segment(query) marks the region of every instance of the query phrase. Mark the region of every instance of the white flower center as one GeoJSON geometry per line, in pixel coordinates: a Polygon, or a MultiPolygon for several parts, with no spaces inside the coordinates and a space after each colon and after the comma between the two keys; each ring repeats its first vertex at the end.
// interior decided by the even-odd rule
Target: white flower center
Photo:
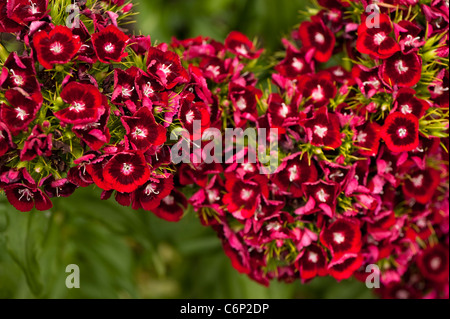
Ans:
{"type": "Polygon", "coordinates": [[[403,138],[407,136],[407,132],[406,128],[402,128],[404,127],[400,128],[399,128],[397,132],[399,137],[402,138],[403,138]]]}
{"type": "Polygon", "coordinates": [[[160,68],[160,69],[164,74],[167,77],[172,71],[170,69],[172,65],[172,64],[166,66],[165,64],[162,64],[160,68]]]}
{"type": "Polygon", "coordinates": [[[195,116],[193,111],[191,109],[188,113],[187,111],[186,117],[185,115],[187,123],[191,124],[193,121],[195,116]]]}
{"type": "Polygon", "coordinates": [[[219,195],[217,190],[208,190],[206,191],[207,193],[208,199],[210,203],[213,203],[221,199],[220,198],[218,195],[219,195]]]}
{"type": "Polygon", "coordinates": [[[247,105],[245,98],[241,96],[236,103],[237,108],[242,111],[245,109],[246,109],[247,105]]]}
{"type": "Polygon", "coordinates": [[[22,86],[24,84],[24,80],[22,76],[15,74],[14,70],[11,70],[12,75],[12,79],[14,83],[18,86],[22,86]]]}
{"type": "Polygon", "coordinates": [[[130,89],[131,88],[122,87],[122,91],[121,92],[123,97],[131,97],[131,95],[134,89],[134,87],[130,89]]]}
{"type": "Polygon", "coordinates": [[[170,196],[165,197],[163,200],[164,203],[168,205],[169,205],[169,206],[174,204],[175,200],[173,196],[169,195],[170,196]]]}
{"type": "Polygon", "coordinates": [[[146,97],[149,97],[152,93],[153,95],[154,91],[150,83],[151,82],[146,82],[148,83],[143,86],[143,92],[146,97]]]}
{"type": "Polygon", "coordinates": [[[25,117],[29,115],[27,112],[19,107],[15,109],[17,113],[17,114],[16,118],[20,118],[21,121],[24,121],[25,117]]]}
{"type": "Polygon", "coordinates": [[[444,88],[441,84],[437,84],[434,88],[434,93],[437,95],[442,95],[444,92],[449,90],[449,88],[448,87],[444,88]]]}
{"type": "Polygon", "coordinates": [[[266,225],[266,230],[269,231],[273,230],[278,231],[281,227],[282,226],[278,223],[276,222],[272,222],[266,225]]]}
{"type": "Polygon", "coordinates": [[[295,57],[293,58],[292,67],[298,71],[301,71],[302,70],[304,66],[303,62],[299,59],[295,57]]]}
{"type": "Polygon", "coordinates": [[[283,103],[281,104],[280,115],[285,118],[286,118],[286,117],[289,112],[289,108],[285,105],[287,104],[283,103]]]}
{"type": "Polygon", "coordinates": [[[246,189],[242,189],[241,192],[241,198],[242,200],[246,200],[250,199],[250,198],[253,194],[253,190],[246,189]]]}
{"type": "Polygon", "coordinates": [[[132,173],[133,171],[133,165],[128,163],[123,163],[122,170],[121,170],[124,175],[128,175],[132,173]]]}
{"type": "Polygon", "coordinates": [[[81,102],[74,102],[69,108],[70,111],[74,110],[74,111],[78,113],[84,110],[85,110],[85,104],[81,102]]]}
{"type": "Polygon", "coordinates": [[[236,47],[235,50],[238,54],[243,55],[244,55],[244,56],[248,54],[248,51],[245,45],[243,43],[240,47],[236,47]]]}
{"type": "Polygon", "coordinates": [[[377,33],[374,37],[374,41],[376,45],[380,45],[386,38],[386,36],[384,32],[379,32],[381,33],[377,33]]]}
{"type": "Polygon", "coordinates": [[[395,66],[399,73],[402,74],[406,73],[409,69],[405,64],[403,60],[398,60],[397,62],[396,60],[395,66]]]}
{"type": "Polygon", "coordinates": [[[132,134],[135,139],[138,139],[138,137],[146,138],[147,136],[147,130],[139,128],[140,127],[135,127],[135,129],[133,133],[132,134]]]}
{"type": "Polygon", "coordinates": [[[412,113],[412,109],[410,105],[406,104],[402,105],[401,106],[401,112],[404,114],[408,114],[412,113]]]}
{"type": "Polygon", "coordinates": [[[216,77],[220,75],[220,67],[218,66],[210,65],[205,69],[208,71],[212,73],[214,77],[216,77]]]}
{"type": "Polygon", "coordinates": [[[430,267],[434,270],[438,270],[441,265],[442,261],[441,258],[436,256],[437,257],[432,258],[430,261],[430,267]]]}
{"type": "Polygon", "coordinates": [[[345,236],[340,232],[336,232],[334,233],[333,234],[333,238],[334,242],[337,242],[335,243],[340,244],[344,242],[345,240],[345,236]]]}
{"type": "Polygon", "coordinates": [[[324,189],[321,188],[316,194],[317,197],[319,201],[325,203],[330,196],[330,195],[325,192],[324,189]]]}
{"type": "Polygon", "coordinates": [[[314,252],[310,251],[308,255],[308,260],[313,263],[317,263],[318,261],[318,254],[314,252]]]}
{"type": "Polygon", "coordinates": [[[317,88],[312,91],[311,96],[313,100],[318,101],[323,100],[324,98],[324,92],[322,87],[320,86],[322,85],[318,85],[317,88]]]}
{"type": "Polygon", "coordinates": [[[325,36],[321,33],[317,32],[314,37],[314,39],[317,43],[322,44],[326,43],[325,42],[325,36]]]}
{"type": "Polygon", "coordinates": [[[362,131],[359,131],[357,137],[357,142],[362,143],[366,142],[367,135],[368,134],[362,131]]]}
{"type": "Polygon", "coordinates": [[[414,186],[417,188],[421,187],[423,184],[424,177],[421,173],[421,175],[416,176],[418,177],[411,178],[411,180],[414,186]]]}
{"type": "Polygon", "coordinates": [[[40,11],[39,11],[37,6],[36,3],[34,3],[30,0],[29,12],[33,15],[40,13],[40,11]]]}
{"type": "Polygon", "coordinates": [[[370,85],[374,87],[376,89],[378,89],[380,87],[380,83],[377,79],[373,78],[370,80],[366,81],[362,83],[364,85],[362,86],[370,85]]]}
{"type": "Polygon", "coordinates": [[[328,129],[329,128],[318,125],[315,125],[314,128],[314,133],[321,138],[324,138],[326,136],[328,129]]]}
{"type": "Polygon", "coordinates": [[[333,73],[334,73],[334,75],[338,77],[342,77],[344,74],[343,70],[340,68],[336,68],[338,69],[335,69],[333,73]]]}
{"type": "Polygon", "coordinates": [[[292,182],[298,178],[298,169],[297,165],[295,165],[293,166],[288,169],[289,175],[289,181],[292,182]]]}
{"type": "Polygon", "coordinates": [[[112,43],[108,43],[104,48],[104,50],[108,53],[110,53],[114,51],[115,47],[112,43]]]}
{"type": "Polygon", "coordinates": [[[55,54],[59,54],[63,51],[63,47],[61,43],[57,42],[54,42],[54,43],[50,45],[50,51],[51,51],[55,54]]]}
{"type": "Polygon", "coordinates": [[[159,194],[159,191],[156,191],[157,187],[157,185],[152,183],[151,183],[147,185],[144,191],[144,193],[148,196],[150,196],[152,194],[157,194],[155,195],[159,194]]]}
{"type": "Polygon", "coordinates": [[[242,164],[242,166],[244,170],[244,171],[249,172],[254,172],[254,170],[255,170],[253,165],[252,164],[247,162],[247,163],[242,164]]]}

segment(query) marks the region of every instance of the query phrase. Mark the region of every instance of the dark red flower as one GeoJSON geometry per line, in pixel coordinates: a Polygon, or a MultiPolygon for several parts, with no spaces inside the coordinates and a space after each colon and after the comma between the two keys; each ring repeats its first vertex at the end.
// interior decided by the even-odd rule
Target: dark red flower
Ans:
{"type": "Polygon", "coordinates": [[[49,179],[48,177],[43,184],[45,193],[51,198],[54,197],[68,197],[73,194],[77,187],[78,186],[70,182],[67,178],[57,179],[55,179],[52,175],[49,179]]]}
{"type": "Polygon", "coordinates": [[[20,153],[20,161],[29,161],[33,160],[37,156],[47,156],[47,157],[52,155],[52,134],[47,134],[43,131],[41,126],[38,124],[33,128],[32,132],[25,142],[23,148],[20,153]]]}
{"type": "Polygon", "coordinates": [[[87,172],[92,179],[92,180],[97,186],[105,191],[108,191],[113,190],[113,186],[107,181],[106,180],[103,173],[104,172],[104,168],[108,161],[105,157],[104,157],[92,161],[85,165],[86,169],[87,172]]]}
{"type": "Polygon", "coordinates": [[[435,192],[440,183],[440,175],[439,171],[431,168],[427,168],[424,170],[417,170],[409,174],[409,177],[404,180],[403,189],[404,194],[408,197],[413,198],[418,202],[422,204],[426,204],[432,199],[435,192]]]}
{"type": "Polygon", "coordinates": [[[338,117],[334,114],[328,112],[326,107],[322,107],[314,113],[314,117],[305,121],[304,125],[306,129],[309,142],[315,146],[321,147],[323,146],[327,148],[334,149],[338,148],[342,143],[340,131],[340,125],[338,117]]]}
{"type": "Polygon", "coordinates": [[[44,31],[40,31],[35,34],[33,38],[33,43],[37,53],[38,61],[47,69],[52,69],[54,64],[64,64],[69,62],[78,52],[82,44],[79,37],[74,35],[70,29],[64,26],[55,26],[55,28],[48,33],[44,31]]]}
{"type": "Polygon", "coordinates": [[[254,59],[258,58],[261,54],[263,49],[256,51],[254,46],[252,42],[243,34],[237,31],[232,31],[225,40],[225,45],[226,49],[232,53],[237,55],[239,57],[243,57],[249,59],[254,59]]]}
{"type": "Polygon", "coordinates": [[[431,97],[438,107],[444,108],[449,107],[449,85],[450,81],[449,76],[449,71],[446,69],[442,69],[436,77],[435,81],[432,85],[428,87],[431,97]]]}
{"type": "Polygon", "coordinates": [[[268,104],[267,115],[268,113],[268,119],[271,126],[279,129],[279,134],[284,132],[286,130],[283,128],[297,124],[300,115],[295,105],[291,104],[286,105],[285,101],[281,97],[279,94],[273,93],[269,97],[267,102],[268,104]]]}
{"type": "Polygon", "coordinates": [[[370,17],[374,19],[378,19],[379,25],[370,29],[366,20],[367,16],[363,16],[361,24],[358,29],[358,38],[356,43],[356,47],[359,52],[364,54],[368,54],[376,58],[385,59],[390,57],[396,52],[400,51],[400,47],[398,44],[390,35],[393,30],[391,21],[388,15],[384,14],[380,14],[376,17],[370,17]]]}
{"type": "Polygon", "coordinates": [[[335,221],[323,229],[320,235],[320,239],[322,244],[332,252],[334,262],[335,261],[348,254],[354,254],[359,253],[362,244],[361,239],[361,232],[359,222],[356,220],[346,219],[342,218],[335,221]]]}
{"type": "Polygon", "coordinates": [[[290,79],[294,79],[300,75],[312,73],[314,69],[312,61],[307,61],[307,54],[309,53],[304,53],[300,51],[295,51],[290,45],[286,51],[286,56],[275,68],[276,71],[283,76],[290,79]]]}
{"type": "Polygon", "coordinates": [[[7,6],[8,2],[6,1],[1,1],[0,4],[0,33],[13,33],[21,31],[21,30],[25,27],[13,20],[8,17],[8,10],[7,6]]]}
{"type": "Polygon", "coordinates": [[[30,122],[33,121],[37,112],[40,108],[42,103],[42,97],[40,93],[36,93],[31,96],[24,91],[18,88],[9,90],[4,94],[11,106],[4,104],[0,105],[0,118],[8,127],[11,132],[14,136],[27,129],[30,122]]]}
{"type": "Polygon", "coordinates": [[[354,272],[360,268],[362,264],[364,259],[362,254],[350,254],[342,259],[330,262],[328,268],[329,275],[333,277],[338,281],[350,278],[354,273],[354,272]]]}
{"type": "Polygon", "coordinates": [[[185,196],[179,190],[173,189],[170,194],[163,198],[160,203],[159,206],[152,211],[155,215],[167,221],[174,222],[178,222],[182,217],[185,211],[188,206],[188,202],[185,196]]]}
{"type": "Polygon", "coordinates": [[[78,165],[70,168],[67,175],[67,179],[73,184],[79,187],[86,187],[94,183],[91,176],[87,173],[86,164],[82,163],[78,165]]]}
{"type": "Polygon", "coordinates": [[[227,193],[223,196],[223,201],[229,212],[239,219],[246,219],[251,217],[254,215],[255,211],[261,200],[261,196],[268,198],[269,193],[266,178],[261,175],[256,175],[250,180],[243,180],[236,177],[232,172],[226,175],[226,182],[225,186],[227,193]]]}
{"type": "Polygon", "coordinates": [[[8,128],[4,123],[0,121],[0,156],[2,156],[11,149],[13,148],[14,144],[13,145],[11,134],[8,128]]]}
{"type": "Polygon", "coordinates": [[[371,98],[377,93],[383,91],[384,87],[379,75],[379,68],[375,67],[371,69],[368,69],[361,65],[355,65],[352,70],[352,75],[359,87],[361,91],[367,98],[371,98]]]}
{"type": "Polygon", "coordinates": [[[318,173],[314,163],[309,161],[306,154],[301,158],[301,153],[295,153],[285,158],[275,174],[271,176],[271,180],[282,190],[291,192],[294,198],[303,196],[302,183],[312,182],[316,181],[318,177],[318,173]]]}
{"type": "Polygon", "coordinates": [[[106,97],[102,95],[102,105],[105,110],[98,120],[92,123],[75,125],[72,128],[72,130],[76,136],[86,143],[92,150],[97,151],[110,141],[110,134],[108,126],[107,126],[110,114],[110,107],[108,101],[106,97]]]}
{"type": "Polygon", "coordinates": [[[419,125],[417,117],[412,114],[404,114],[400,112],[394,112],[387,117],[383,126],[381,129],[381,136],[389,149],[393,152],[413,151],[419,144],[419,138],[418,129],[419,125]]]}
{"type": "Polygon", "coordinates": [[[105,182],[111,185],[115,191],[129,193],[134,191],[149,180],[150,174],[150,170],[144,156],[141,152],[137,151],[138,152],[122,152],[115,155],[110,159],[103,169],[103,175],[105,182]]]}
{"type": "Polygon", "coordinates": [[[154,211],[160,204],[162,199],[166,198],[170,194],[174,187],[173,182],[173,176],[169,176],[171,177],[165,178],[152,179],[147,182],[138,188],[133,194],[133,203],[132,205],[133,209],[137,209],[142,208],[148,211],[154,211]]]}
{"type": "Polygon", "coordinates": [[[34,65],[33,57],[23,56],[19,57],[16,52],[12,52],[8,57],[1,72],[0,81],[0,87],[4,89],[16,88],[17,87],[22,89],[29,94],[32,94],[40,92],[40,86],[38,81],[36,78],[36,73],[34,65]]]}
{"type": "Polygon", "coordinates": [[[139,36],[135,36],[131,37],[129,42],[131,48],[136,54],[140,55],[144,55],[147,53],[151,46],[151,37],[149,36],[145,36],[141,35],[139,36]]]}
{"type": "Polygon", "coordinates": [[[245,124],[246,120],[256,121],[258,116],[257,107],[257,98],[259,98],[263,95],[261,91],[252,86],[242,86],[232,81],[229,86],[229,97],[235,109],[234,114],[235,124],[239,127],[245,124]]]}
{"type": "Polygon", "coordinates": [[[303,183],[302,188],[304,195],[309,199],[306,205],[296,210],[296,213],[300,215],[309,214],[319,209],[327,216],[331,218],[334,217],[336,207],[336,203],[337,197],[341,189],[339,184],[335,182],[325,182],[322,180],[315,182],[303,183]]]}
{"type": "Polygon", "coordinates": [[[437,283],[448,284],[449,274],[449,249],[442,244],[436,244],[436,245],[429,247],[421,252],[417,260],[417,264],[423,276],[428,279],[437,283]]]}
{"type": "Polygon", "coordinates": [[[323,73],[325,74],[310,76],[303,76],[299,82],[298,86],[304,99],[308,99],[305,106],[312,104],[316,108],[328,105],[330,103],[330,99],[332,99],[336,96],[337,90],[335,86],[331,80],[331,76],[327,73],[323,73]]]}
{"type": "Polygon", "coordinates": [[[13,206],[18,210],[22,212],[27,212],[31,211],[34,207],[40,211],[44,211],[53,207],[52,203],[48,197],[39,189],[35,187],[30,187],[24,184],[17,183],[5,187],[5,194],[9,202],[13,206]]]}
{"type": "Polygon", "coordinates": [[[147,69],[148,73],[156,79],[167,89],[171,89],[177,85],[185,83],[189,81],[189,77],[187,72],[182,65],[179,57],[176,53],[169,51],[165,52],[155,47],[151,47],[148,52],[147,65],[147,69]]]}
{"type": "Polygon", "coordinates": [[[75,82],[71,82],[62,89],[61,97],[68,106],[56,112],[55,115],[58,119],[65,123],[78,125],[92,123],[98,121],[100,117],[105,111],[105,109],[102,104],[103,100],[102,95],[96,87],[90,84],[86,84],[75,82]]]}
{"type": "Polygon", "coordinates": [[[162,125],[158,124],[149,108],[145,107],[141,107],[132,117],[127,116],[123,116],[121,120],[126,130],[127,135],[134,148],[143,152],[147,151],[152,146],[161,146],[166,140],[166,129],[162,125]]]}
{"type": "Polygon", "coordinates": [[[397,28],[396,33],[399,39],[399,43],[403,53],[408,53],[412,51],[417,51],[421,47],[422,47],[425,43],[420,35],[422,33],[422,29],[416,24],[410,21],[406,20],[401,20],[403,21],[399,21],[397,28]]]}
{"type": "Polygon", "coordinates": [[[115,104],[125,104],[131,112],[135,113],[136,109],[136,105],[138,104],[139,97],[138,93],[136,89],[135,81],[140,77],[143,72],[142,70],[134,66],[133,66],[126,70],[116,69],[114,71],[114,90],[112,94],[111,101],[115,104]]]}
{"type": "Polygon", "coordinates": [[[212,80],[217,83],[223,82],[230,74],[231,59],[224,61],[216,57],[207,57],[202,59],[199,65],[205,77],[212,80]]]}
{"type": "Polygon", "coordinates": [[[109,63],[112,61],[119,62],[129,54],[124,51],[129,41],[129,37],[115,26],[111,24],[106,27],[102,31],[92,34],[92,40],[95,52],[99,60],[104,63],[109,63]]]}
{"type": "Polygon", "coordinates": [[[36,21],[40,20],[47,14],[48,0],[7,0],[8,18],[13,20],[19,24],[23,25],[27,25],[30,21],[36,21]]]}
{"type": "Polygon", "coordinates": [[[426,111],[431,105],[424,100],[415,97],[416,91],[412,89],[408,88],[403,88],[398,91],[395,99],[394,104],[397,108],[397,110],[404,114],[413,114],[420,119],[424,115],[426,111]]]}
{"type": "Polygon", "coordinates": [[[367,156],[377,156],[380,143],[380,133],[381,127],[376,123],[369,122],[359,127],[355,128],[355,141],[354,145],[360,148],[358,152],[362,155],[367,156]]]}
{"type": "Polygon", "coordinates": [[[300,278],[304,281],[314,278],[318,276],[324,276],[328,274],[327,265],[327,258],[323,249],[319,246],[315,244],[311,244],[311,245],[302,250],[299,255],[295,263],[296,268],[298,269],[300,274],[300,278]]]}
{"type": "Polygon", "coordinates": [[[385,60],[383,64],[380,69],[381,77],[386,84],[390,86],[407,87],[411,87],[417,84],[421,78],[422,72],[422,60],[416,53],[412,52],[408,54],[404,54],[398,51],[396,54],[385,60]]]}
{"type": "Polygon", "coordinates": [[[211,116],[209,112],[208,108],[206,104],[202,102],[193,102],[194,95],[190,94],[184,98],[178,114],[178,116],[183,126],[190,134],[192,139],[197,140],[201,138],[205,130],[210,127],[211,123],[211,116]]]}
{"type": "Polygon", "coordinates": [[[336,40],[334,35],[331,31],[323,22],[318,16],[313,16],[310,21],[306,21],[302,23],[299,28],[299,37],[302,42],[304,47],[309,48],[315,48],[314,58],[319,62],[327,62],[330,58],[332,54],[335,44],[336,40]]]}

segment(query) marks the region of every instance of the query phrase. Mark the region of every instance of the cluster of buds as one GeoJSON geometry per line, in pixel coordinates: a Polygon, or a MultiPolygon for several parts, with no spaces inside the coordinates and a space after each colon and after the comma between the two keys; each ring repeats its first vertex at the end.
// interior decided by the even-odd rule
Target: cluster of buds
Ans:
{"type": "Polygon", "coordinates": [[[318,276],[331,275],[339,281],[353,276],[366,281],[368,266],[376,266],[382,286],[376,291],[386,298],[449,298],[448,112],[449,99],[448,40],[448,2],[442,0],[418,1],[405,0],[375,1],[319,0],[290,38],[281,40],[285,48],[282,60],[266,59],[255,43],[239,32],[231,32],[223,43],[203,36],[153,45],[149,36],[131,36],[123,27],[130,15],[131,5],[121,0],[76,0],[74,8],[68,0],[54,1],[52,9],[46,0],[8,0],[0,3],[0,32],[14,34],[26,50],[9,53],[0,44],[0,186],[12,206],[21,211],[51,209],[51,197],[69,196],[79,187],[95,185],[103,190],[101,199],[113,198],[122,205],[147,210],[168,221],[180,221],[190,203],[204,226],[212,227],[222,240],[223,248],[235,268],[265,286],[273,279],[306,282],[318,276]],[[250,133],[258,130],[258,140],[250,133]]]}

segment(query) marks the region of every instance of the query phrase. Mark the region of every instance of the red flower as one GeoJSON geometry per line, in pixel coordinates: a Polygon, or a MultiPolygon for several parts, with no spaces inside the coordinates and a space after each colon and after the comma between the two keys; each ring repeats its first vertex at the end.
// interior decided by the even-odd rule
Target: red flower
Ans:
{"type": "Polygon", "coordinates": [[[342,143],[340,132],[340,125],[338,117],[334,114],[328,112],[326,107],[322,107],[314,113],[314,117],[305,121],[304,125],[306,129],[309,141],[312,145],[321,147],[324,146],[331,149],[335,149],[339,147],[342,143]]]}
{"type": "Polygon", "coordinates": [[[400,87],[411,87],[417,84],[421,78],[422,72],[422,60],[416,53],[412,52],[408,54],[404,54],[400,52],[398,52],[392,56],[384,61],[383,65],[381,66],[380,73],[383,80],[387,85],[392,86],[396,85],[400,87]]]}
{"type": "Polygon", "coordinates": [[[383,126],[381,129],[381,136],[389,149],[393,152],[413,151],[419,144],[418,127],[419,125],[417,117],[412,114],[404,114],[400,112],[394,112],[387,117],[383,126]]]}
{"type": "Polygon", "coordinates": [[[361,65],[355,65],[352,70],[352,75],[358,85],[360,90],[368,98],[372,98],[377,92],[383,91],[384,87],[379,75],[379,68],[375,67],[371,69],[368,69],[361,65]]]}
{"type": "Polygon", "coordinates": [[[7,9],[8,2],[6,1],[0,1],[0,33],[13,33],[21,31],[24,27],[15,21],[9,18],[8,15],[8,7],[7,9]]]}
{"type": "Polygon", "coordinates": [[[47,14],[48,0],[7,0],[8,18],[9,18],[22,25],[25,25],[32,21],[36,21],[40,20],[47,14]]]}
{"type": "Polygon", "coordinates": [[[400,51],[400,47],[396,41],[389,36],[393,29],[391,19],[385,14],[381,14],[377,17],[379,20],[379,26],[369,28],[365,17],[363,17],[362,22],[358,29],[358,37],[356,45],[357,50],[361,53],[370,55],[376,58],[385,59],[390,57],[396,52],[400,51]]]}
{"type": "Polygon", "coordinates": [[[307,54],[298,51],[294,51],[294,50],[290,45],[286,51],[286,56],[276,67],[275,65],[275,70],[281,75],[290,79],[294,79],[300,75],[307,74],[313,72],[313,64],[311,61],[307,61],[307,54]]]}
{"type": "Polygon", "coordinates": [[[301,154],[295,153],[283,159],[283,163],[279,167],[271,179],[282,191],[287,191],[291,192],[294,198],[301,197],[303,193],[302,187],[303,183],[316,181],[318,177],[318,173],[314,163],[310,162],[305,154],[300,160],[301,154]]]}
{"type": "Polygon", "coordinates": [[[187,72],[182,65],[179,57],[176,53],[169,51],[165,52],[153,47],[151,47],[148,52],[147,65],[147,69],[148,73],[156,79],[167,89],[171,89],[179,84],[185,83],[189,81],[189,77],[187,72]]]}
{"type": "Polygon", "coordinates": [[[128,193],[132,192],[149,180],[150,174],[150,169],[142,153],[138,151],[139,152],[122,152],[115,155],[110,159],[103,169],[103,176],[106,183],[110,184],[113,189],[119,192],[128,193]]]}
{"type": "Polygon", "coordinates": [[[8,57],[1,72],[0,81],[0,87],[4,89],[15,88],[17,87],[22,89],[29,94],[32,94],[40,92],[40,88],[38,80],[36,78],[36,73],[34,65],[33,57],[23,56],[19,57],[16,52],[12,52],[8,57]]]}
{"type": "Polygon", "coordinates": [[[105,110],[98,120],[92,123],[75,125],[72,128],[72,130],[76,136],[86,143],[92,150],[96,151],[98,150],[110,141],[110,134],[108,126],[107,126],[110,114],[110,107],[108,101],[106,97],[102,95],[102,105],[105,110]]]}
{"type": "Polygon", "coordinates": [[[127,135],[134,148],[143,152],[147,151],[152,146],[158,146],[163,144],[166,140],[166,129],[162,125],[158,124],[149,108],[145,107],[141,107],[132,117],[127,116],[123,116],[121,120],[126,130],[127,135]]]}
{"type": "Polygon", "coordinates": [[[436,245],[429,247],[421,252],[417,260],[417,264],[423,276],[428,279],[437,283],[448,284],[449,274],[449,249],[442,244],[436,244],[436,245]]]}
{"type": "Polygon", "coordinates": [[[381,127],[377,123],[373,123],[369,122],[359,127],[355,128],[355,141],[354,145],[360,148],[359,151],[360,154],[366,156],[377,156],[380,142],[380,133],[381,127]]]}
{"type": "Polygon", "coordinates": [[[241,33],[236,31],[232,31],[225,40],[225,45],[226,49],[232,53],[238,55],[236,56],[243,57],[249,59],[254,59],[258,58],[261,54],[263,49],[256,51],[252,42],[245,35],[241,33]]]}
{"type": "Polygon", "coordinates": [[[431,201],[436,190],[440,183],[440,175],[439,171],[431,168],[427,168],[426,170],[417,170],[411,173],[410,174],[409,178],[405,179],[403,186],[403,190],[404,194],[408,197],[413,198],[418,202],[422,204],[426,204],[431,201]]]}
{"type": "Polygon", "coordinates": [[[18,210],[22,212],[27,212],[31,211],[34,207],[40,211],[44,211],[49,209],[53,206],[49,198],[39,189],[35,187],[30,187],[24,184],[16,183],[5,187],[5,194],[9,202],[18,210]]]}
{"type": "Polygon", "coordinates": [[[416,91],[412,89],[408,88],[401,88],[397,93],[394,104],[397,108],[397,110],[404,114],[409,114],[409,113],[413,114],[420,119],[424,115],[426,111],[430,106],[426,101],[415,97],[416,91]]]}
{"type": "Polygon", "coordinates": [[[86,84],[75,82],[71,82],[62,89],[61,97],[65,103],[70,105],[56,112],[55,115],[58,119],[65,123],[72,124],[86,124],[96,122],[104,112],[105,110],[102,104],[103,100],[102,95],[96,87],[90,84],[86,84]]]}
{"type": "Polygon", "coordinates": [[[261,195],[268,199],[269,189],[268,191],[267,182],[264,176],[260,175],[256,175],[250,180],[243,180],[236,177],[232,172],[226,175],[226,183],[225,187],[227,192],[223,198],[223,202],[227,207],[228,211],[232,213],[237,219],[246,219],[253,216],[257,207],[259,204],[261,199],[261,195]]]}
{"type": "Polygon", "coordinates": [[[322,180],[318,180],[320,181],[307,183],[302,184],[302,188],[304,195],[309,199],[306,205],[296,210],[296,213],[300,215],[309,214],[319,209],[321,209],[324,214],[330,218],[334,217],[336,206],[336,200],[338,195],[340,191],[340,185],[335,182],[325,182],[322,180]]]}
{"type": "Polygon", "coordinates": [[[304,47],[309,48],[315,48],[314,58],[319,62],[327,62],[331,56],[336,42],[334,34],[331,31],[323,22],[318,16],[311,17],[311,22],[307,21],[302,23],[299,28],[299,37],[302,42],[304,47]]]}
{"type": "Polygon", "coordinates": [[[211,116],[209,112],[208,108],[206,104],[202,102],[193,102],[194,95],[190,94],[184,98],[181,106],[179,112],[178,116],[183,126],[190,134],[193,140],[197,140],[201,138],[204,131],[210,127],[211,123],[211,116]],[[198,122],[200,124],[199,127],[194,126],[194,122],[198,122]]]}
{"type": "Polygon", "coordinates": [[[126,35],[115,26],[111,24],[106,27],[102,31],[92,34],[92,40],[95,52],[99,60],[104,63],[109,63],[112,61],[116,62],[120,62],[122,58],[126,57],[129,53],[124,52],[130,38],[126,35]]]}
{"type": "Polygon", "coordinates": [[[360,268],[362,264],[364,259],[362,254],[350,254],[345,258],[330,262],[328,269],[329,275],[333,276],[338,281],[342,280],[347,279],[352,276],[354,272],[360,268]]]}
{"type": "Polygon", "coordinates": [[[4,123],[0,121],[0,156],[2,156],[12,148],[13,148],[14,144],[13,145],[11,134],[8,128],[4,123]]]}
{"type": "Polygon", "coordinates": [[[436,77],[436,79],[431,86],[428,87],[431,97],[438,107],[444,108],[449,107],[449,85],[450,81],[449,76],[449,71],[443,68],[436,77]]]}
{"type": "Polygon", "coordinates": [[[252,86],[242,86],[232,81],[229,86],[229,98],[233,104],[234,108],[235,108],[234,115],[235,122],[237,127],[244,125],[247,119],[255,122],[258,116],[257,107],[257,98],[260,98],[262,96],[262,92],[258,89],[252,86]]]}
{"type": "Polygon", "coordinates": [[[330,103],[330,99],[332,99],[336,96],[337,90],[335,86],[331,80],[331,75],[327,73],[323,73],[325,74],[310,76],[303,76],[300,81],[298,85],[301,91],[302,95],[304,99],[308,99],[306,105],[312,104],[315,108],[317,108],[328,105],[330,103]]]}
{"type": "Polygon", "coordinates": [[[322,248],[316,244],[312,244],[306,248],[301,251],[295,263],[296,268],[298,269],[300,274],[300,278],[304,281],[315,278],[317,276],[324,276],[328,274],[327,267],[327,258],[322,248]]]}
{"type": "Polygon", "coordinates": [[[63,64],[67,63],[76,55],[80,48],[82,43],[81,42],[79,36],[75,36],[70,29],[64,26],[55,26],[55,28],[48,33],[44,31],[40,31],[35,34],[33,38],[33,43],[37,53],[38,61],[47,69],[52,69],[54,64],[63,64]]]}
{"type": "Polygon", "coordinates": [[[175,189],[173,189],[171,193],[162,199],[159,206],[152,212],[157,216],[167,221],[174,222],[178,222],[182,217],[185,211],[188,206],[188,202],[186,198],[182,193],[175,189]]]}
{"type": "Polygon", "coordinates": [[[297,124],[299,117],[299,113],[296,106],[292,104],[286,104],[279,94],[273,93],[269,96],[267,103],[268,103],[268,108],[267,113],[269,122],[271,126],[279,129],[279,134],[285,131],[284,127],[291,126],[297,124]]]}
{"type": "Polygon", "coordinates": [[[126,70],[116,69],[114,71],[114,90],[111,98],[111,102],[115,104],[126,104],[129,110],[134,113],[136,110],[136,105],[139,99],[138,91],[135,88],[135,82],[141,75],[143,73],[142,70],[134,66],[126,70]]]}
{"type": "Polygon", "coordinates": [[[333,256],[333,260],[338,260],[347,254],[358,254],[361,248],[361,232],[359,222],[356,220],[342,218],[335,221],[323,229],[320,235],[320,240],[323,245],[330,250],[333,256]]]}
{"type": "Polygon", "coordinates": [[[133,194],[133,209],[143,208],[144,210],[153,211],[160,205],[162,199],[166,198],[170,194],[174,187],[173,182],[173,176],[166,178],[152,179],[138,188],[133,194]]]}
{"type": "Polygon", "coordinates": [[[48,157],[52,155],[52,134],[45,134],[40,125],[36,125],[33,129],[31,135],[27,139],[24,144],[23,148],[20,153],[20,161],[29,161],[33,160],[37,156],[46,156],[48,157]]]}
{"type": "Polygon", "coordinates": [[[35,94],[31,96],[26,93],[22,90],[17,88],[8,90],[5,94],[5,96],[11,106],[4,104],[0,105],[0,118],[8,127],[12,135],[18,135],[22,131],[27,129],[30,122],[33,121],[37,112],[40,108],[42,103],[42,97],[40,93],[35,94]]]}

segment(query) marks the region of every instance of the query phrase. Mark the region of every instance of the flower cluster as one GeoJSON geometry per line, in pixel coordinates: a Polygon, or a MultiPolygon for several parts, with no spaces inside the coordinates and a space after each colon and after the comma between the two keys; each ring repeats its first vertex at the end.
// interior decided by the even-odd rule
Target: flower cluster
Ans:
{"type": "Polygon", "coordinates": [[[65,8],[71,1],[57,0],[50,9],[48,0],[9,0],[0,2],[0,33],[12,33],[26,50],[9,53],[0,44],[0,185],[11,205],[22,212],[52,208],[51,198],[69,196],[79,187],[94,185],[103,190],[101,199],[113,198],[122,205],[147,210],[168,221],[180,221],[190,203],[204,226],[212,227],[222,240],[223,248],[235,268],[265,286],[273,279],[306,282],[318,276],[331,275],[339,281],[353,276],[363,281],[368,278],[367,265],[377,265],[381,282],[380,294],[386,298],[449,298],[448,114],[448,1],[438,0],[417,2],[405,0],[376,1],[318,0],[320,7],[312,9],[290,38],[281,40],[285,49],[282,60],[267,59],[260,48],[240,32],[231,32],[223,43],[203,36],[153,45],[149,36],[133,36],[120,26],[129,18],[131,6],[122,0],[75,0],[79,14],[69,27],[65,8]],[[228,141],[210,132],[224,132],[226,128],[267,130],[279,134],[266,134],[254,149],[250,137],[228,141]],[[173,149],[185,143],[191,151],[180,164],[175,164],[173,149]],[[267,166],[267,159],[275,156],[260,143],[278,144],[276,168],[267,166]],[[205,150],[214,148],[216,160],[232,154],[230,161],[209,161],[205,150]]]}

